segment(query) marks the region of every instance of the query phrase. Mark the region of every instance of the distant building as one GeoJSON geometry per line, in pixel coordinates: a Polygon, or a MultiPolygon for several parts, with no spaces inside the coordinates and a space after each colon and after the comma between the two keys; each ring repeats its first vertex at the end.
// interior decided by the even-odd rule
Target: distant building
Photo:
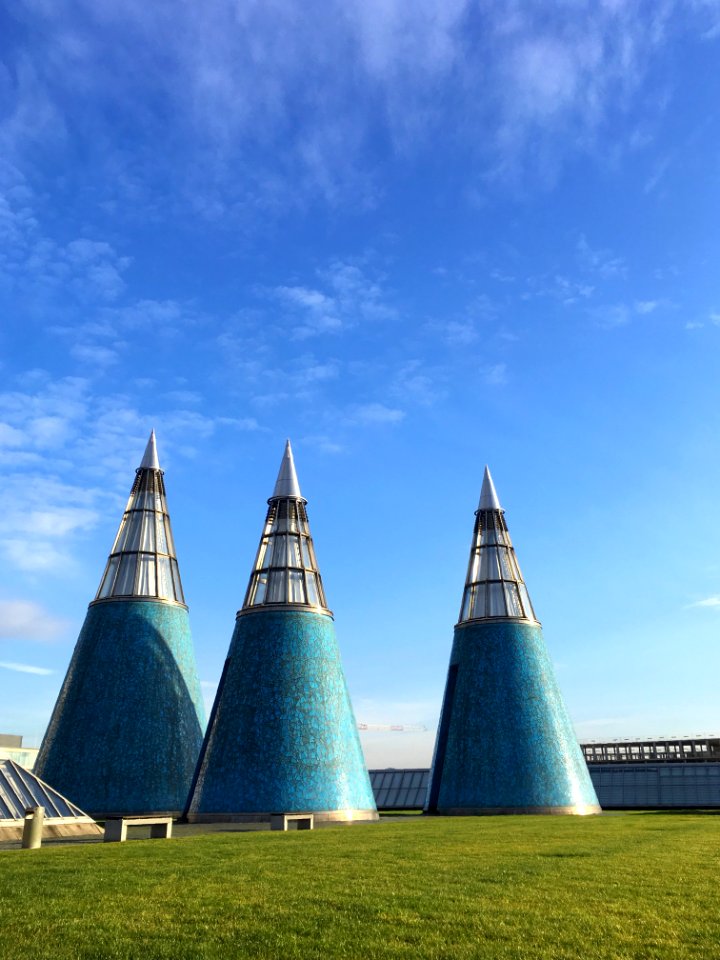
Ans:
{"type": "Polygon", "coordinates": [[[38,753],[38,747],[23,747],[23,737],[19,735],[0,734],[0,760],[10,759],[27,770],[32,770],[36,761],[38,753]]]}
{"type": "Polygon", "coordinates": [[[185,603],[166,502],[164,479],[152,433],[131,490],[129,500],[95,598],[89,609],[37,759],[36,773],[92,815],[167,812],[179,813],[183,810],[202,741],[204,712],[185,603]]]}
{"type": "MultiPolygon", "coordinates": [[[[650,739],[582,743],[581,747],[601,806],[605,809],[720,809],[720,737],[650,739]]],[[[423,809],[430,777],[428,768],[388,769],[369,770],[378,810],[423,809]]]]}
{"type": "Polygon", "coordinates": [[[341,664],[332,616],[326,601],[292,453],[288,441],[269,508],[243,606],[239,613],[206,735],[187,817],[192,821],[223,820],[268,820],[271,813],[313,812],[318,820],[352,821],[377,819],[377,813],[341,664]]]}
{"type": "Polygon", "coordinates": [[[499,814],[503,813],[588,814],[600,812],[598,801],[553,672],[551,661],[513,549],[505,519],[489,471],[486,467],[475,523],[471,551],[460,616],[455,630],[427,801],[427,811],[442,814],[499,814]]]}

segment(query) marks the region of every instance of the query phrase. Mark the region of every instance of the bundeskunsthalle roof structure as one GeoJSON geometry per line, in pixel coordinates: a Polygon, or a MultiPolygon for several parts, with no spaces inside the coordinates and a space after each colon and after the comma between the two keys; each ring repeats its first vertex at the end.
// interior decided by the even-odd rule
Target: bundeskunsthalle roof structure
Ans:
{"type": "Polygon", "coordinates": [[[95,597],[88,612],[37,759],[36,772],[93,815],[183,811],[202,740],[204,714],[189,625],[167,506],[163,472],[160,468],[153,431],[135,477],[126,508],[95,597]]]}
{"type": "Polygon", "coordinates": [[[459,621],[456,626],[436,744],[426,808],[429,813],[458,814],[547,813],[572,814],[598,813],[600,808],[557,683],[545,643],[509,535],[504,514],[489,471],[486,466],[476,519],[459,621]]]}
{"type": "Polygon", "coordinates": [[[189,820],[268,820],[272,813],[312,812],[318,820],[348,821],[378,818],[342,667],[331,613],[327,606],[291,448],[288,440],[269,507],[242,609],[239,613],[208,728],[187,813],[189,820]]]}

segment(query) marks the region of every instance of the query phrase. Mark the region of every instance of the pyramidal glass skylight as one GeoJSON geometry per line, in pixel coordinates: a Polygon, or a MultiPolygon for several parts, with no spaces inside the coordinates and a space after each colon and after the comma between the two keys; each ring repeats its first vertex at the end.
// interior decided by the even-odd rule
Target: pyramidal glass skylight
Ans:
{"type": "Polygon", "coordinates": [[[325,596],[316,560],[305,507],[307,502],[301,495],[290,442],[288,440],[273,494],[268,502],[269,507],[264,528],[242,610],[273,607],[280,605],[299,605],[327,611],[325,596]]]}
{"type": "Polygon", "coordinates": [[[469,564],[459,622],[487,619],[508,618],[537,621],[519,566],[506,524],[503,510],[500,505],[488,467],[486,467],[475,524],[469,564]]]}
{"type": "Polygon", "coordinates": [[[143,598],[184,603],[184,598],[166,501],[163,472],[160,468],[157,453],[155,435],[153,430],[135,478],[128,502],[96,596],[94,601],[143,598]]]}

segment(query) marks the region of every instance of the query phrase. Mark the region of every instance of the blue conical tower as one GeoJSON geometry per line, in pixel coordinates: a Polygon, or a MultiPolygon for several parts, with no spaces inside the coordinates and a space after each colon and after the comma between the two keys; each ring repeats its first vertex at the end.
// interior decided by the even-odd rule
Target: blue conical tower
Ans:
{"type": "Polygon", "coordinates": [[[187,815],[190,821],[228,820],[265,821],[273,813],[312,812],[317,820],[353,821],[378,819],[376,808],[339,655],[332,615],[327,607],[291,449],[288,441],[269,508],[244,603],[239,613],[205,739],[187,815]]]}
{"type": "Polygon", "coordinates": [[[182,812],[202,743],[204,715],[188,619],[166,503],[163,473],[159,466],[154,431],[136,475],[125,511],[96,596],[89,609],[37,759],[35,773],[93,815],[182,812]]]}
{"type": "Polygon", "coordinates": [[[550,814],[593,814],[601,810],[554,675],[542,633],[524,583],[490,473],[486,467],[476,520],[460,619],[456,625],[426,807],[428,813],[469,815],[529,813],[550,814]]]}

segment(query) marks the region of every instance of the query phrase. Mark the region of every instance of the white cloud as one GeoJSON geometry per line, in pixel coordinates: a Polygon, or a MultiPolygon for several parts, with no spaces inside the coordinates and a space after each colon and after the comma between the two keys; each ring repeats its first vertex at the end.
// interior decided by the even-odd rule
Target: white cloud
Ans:
{"type": "Polygon", "coordinates": [[[405,416],[404,411],[375,402],[357,406],[350,414],[350,421],[362,424],[392,424],[401,422],[405,416]]]}
{"type": "Polygon", "coordinates": [[[279,285],[268,292],[286,306],[289,315],[281,321],[293,338],[301,340],[325,334],[336,334],[350,329],[362,323],[393,321],[396,317],[396,310],[388,304],[386,294],[379,282],[368,275],[368,271],[355,264],[335,259],[327,268],[317,271],[317,279],[325,289],[303,285],[279,285]]]}
{"type": "Polygon", "coordinates": [[[0,601],[0,639],[10,639],[14,640],[23,639],[43,641],[51,640],[63,632],[66,626],[65,621],[50,614],[37,603],[19,600],[0,601]]]}
{"type": "MultiPolygon", "coordinates": [[[[121,211],[129,200],[148,217],[158,216],[165,190],[206,218],[227,220],[299,206],[316,197],[360,207],[376,202],[379,160],[390,151],[406,156],[422,146],[442,141],[480,160],[487,170],[547,173],[576,152],[594,150],[602,164],[612,150],[607,121],[614,111],[647,110],[647,99],[638,96],[654,59],[665,43],[672,17],[682,18],[682,35],[708,35],[707,17],[695,3],[685,7],[673,1],[544,3],[539,0],[500,0],[483,6],[468,0],[330,0],[323,4],[301,4],[294,0],[276,0],[268,5],[219,0],[211,5],[76,0],[72,5],[30,0],[26,15],[36,43],[10,48],[12,104],[0,128],[0,150],[18,162],[47,138],[58,148],[71,145],[61,103],[88,132],[88,167],[116,192],[102,200],[105,209],[121,211]],[[165,152],[147,148],[162,138],[173,147],[165,152]],[[114,134],[119,123],[126,134],[121,143],[114,134]],[[140,102],[152,102],[153,110],[136,108],[140,102]]],[[[623,124],[615,139],[632,146],[634,124],[623,124]]],[[[106,277],[110,296],[122,270],[106,277]]],[[[102,255],[92,246],[75,252],[102,255]]]]}
{"type": "Polygon", "coordinates": [[[486,367],[480,372],[484,383],[491,386],[498,386],[506,384],[508,379],[507,372],[507,365],[504,363],[499,363],[486,367]]]}
{"type": "Polygon", "coordinates": [[[6,669],[11,671],[35,675],[47,676],[51,675],[55,672],[50,669],[14,662],[6,662],[0,661],[0,668],[6,669]]]}
{"type": "Polygon", "coordinates": [[[692,603],[688,605],[691,608],[697,607],[704,608],[720,608],[720,596],[714,595],[692,603]]]}
{"type": "Polygon", "coordinates": [[[645,300],[641,301],[636,301],[635,306],[636,312],[642,315],[646,315],[655,311],[660,305],[660,301],[656,300],[645,300]]]}
{"type": "Polygon", "coordinates": [[[611,251],[604,249],[595,249],[590,246],[585,236],[581,234],[577,246],[578,258],[581,266],[587,271],[605,279],[613,277],[623,277],[627,272],[627,267],[623,259],[617,256],[611,251]]]}
{"type": "Polygon", "coordinates": [[[102,346],[84,343],[78,343],[73,346],[70,352],[73,357],[95,368],[99,367],[103,367],[117,362],[119,358],[117,350],[102,346]]]}
{"type": "Polygon", "coordinates": [[[331,454],[338,454],[344,452],[345,448],[341,443],[325,435],[311,435],[300,438],[300,444],[314,447],[324,453],[331,454]]]}

